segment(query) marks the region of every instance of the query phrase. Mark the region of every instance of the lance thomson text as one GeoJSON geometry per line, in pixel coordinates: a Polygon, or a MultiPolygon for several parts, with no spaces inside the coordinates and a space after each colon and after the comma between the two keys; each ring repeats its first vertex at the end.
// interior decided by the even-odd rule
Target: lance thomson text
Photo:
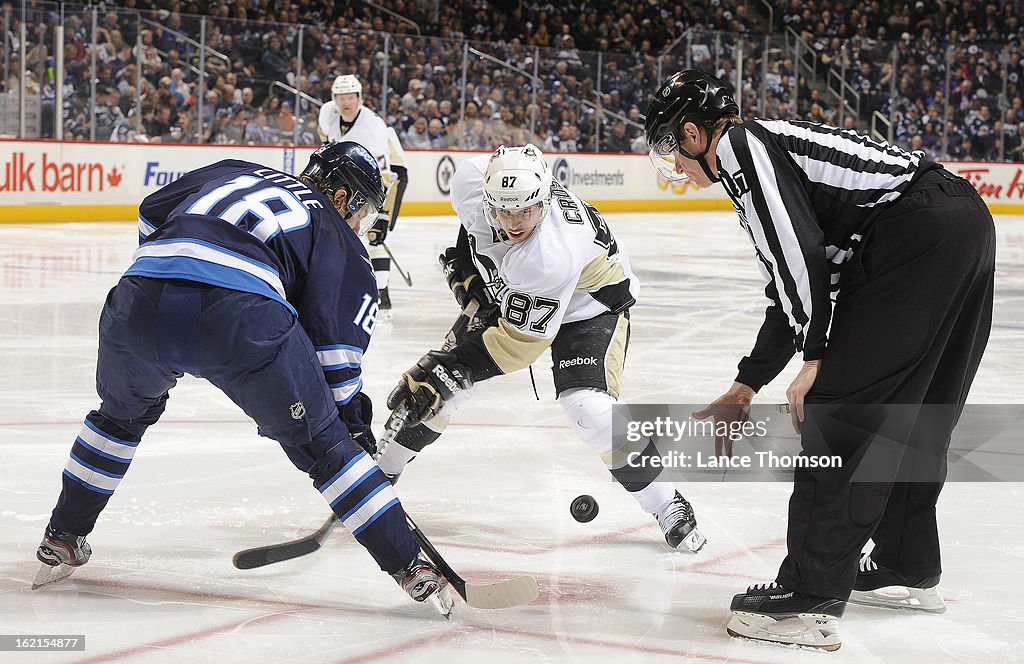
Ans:
{"type": "Polygon", "coordinates": [[[755,451],[748,455],[721,456],[699,452],[688,453],[679,451],[671,451],[658,455],[652,455],[634,452],[627,455],[626,463],[630,468],[669,469],[716,469],[735,468],[752,469],[757,468],[779,470],[803,468],[813,469],[842,468],[843,464],[842,456],[834,455],[787,455],[768,450],[766,451],[755,451]]]}

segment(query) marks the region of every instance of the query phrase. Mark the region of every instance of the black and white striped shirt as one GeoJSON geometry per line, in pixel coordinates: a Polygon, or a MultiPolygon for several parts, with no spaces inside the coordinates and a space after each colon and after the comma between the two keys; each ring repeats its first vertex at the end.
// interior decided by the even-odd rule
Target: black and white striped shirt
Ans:
{"type": "Polygon", "coordinates": [[[935,165],[920,152],[910,152],[851,132],[813,123],[758,119],[728,128],[717,146],[719,172],[724,186],[753,243],[761,269],[768,282],[766,294],[772,301],[753,352],[740,363],[739,381],[758,389],[776,376],[796,350],[803,352],[805,360],[820,359],[824,352],[834,296],[838,291],[841,265],[853,256],[861,239],[879,212],[905,192],[914,180],[935,165]]]}

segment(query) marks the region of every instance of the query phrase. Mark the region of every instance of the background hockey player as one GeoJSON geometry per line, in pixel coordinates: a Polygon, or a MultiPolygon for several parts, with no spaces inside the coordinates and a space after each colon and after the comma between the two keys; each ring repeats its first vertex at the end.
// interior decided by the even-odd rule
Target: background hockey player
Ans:
{"type": "MultiPolygon", "coordinates": [[[[468,397],[472,384],[528,367],[550,346],[556,395],[575,434],[602,457],[612,453],[612,406],[618,398],[629,334],[629,308],[635,301],[639,286],[625,252],[597,210],[553,180],[540,150],[531,144],[524,147],[500,147],[493,155],[470,158],[459,165],[451,181],[452,204],[461,222],[459,241],[441,257],[447,278],[459,304],[465,308],[471,299],[484,304],[494,301],[488,327],[469,335],[446,352],[430,351],[405,376],[389,397],[388,407],[407,406],[412,412],[407,426],[383,452],[379,462],[387,474],[396,476],[417,453],[440,435],[457,406],[468,397]]],[[[623,482],[644,511],[655,515],[670,546],[695,553],[705,544],[690,505],[668,482],[623,482]]]]}
{"type": "Polygon", "coordinates": [[[366,234],[370,255],[377,280],[381,309],[391,309],[391,302],[388,287],[392,262],[383,245],[387,234],[397,222],[403,196],[408,183],[408,175],[403,147],[395,131],[386,125],[382,118],[364,105],[362,83],[353,75],[341,75],[336,78],[331,88],[332,98],[321,107],[319,118],[319,134],[322,141],[354,141],[365,147],[377,161],[384,178],[386,200],[378,220],[366,234]]]}
{"type": "Polygon", "coordinates": [[[648,110],[646,132],[653,162],[665,175],[705,186],[721,181],[754,245],[770,304],[752,352],[741,361],[733,387],[708,408],[722,420],[740,420],[756,391],[776,377],[798,350],[805,362],[786,392],[806,455],[839,453],[847,463],[839,471],[796,471],[788,524],[788,552],[774,583],[754,586],[733,599],[730,632],[740,636],[834,649],[841,643],[836,626],[847,601],[937,612],[945,610],[936,588],[941,571],[935,505],[945,477],[945,453],[987,342],[991,324],[995,244],[993,219],[972,185],[916,152],[910,152],[846,131],[812,123],[763,120],[740,122],[738,106],[720,80],[697,70],[676,73],[659,88],[648,110]],[[873,591],[887,586],[903,586],[906,602],[873,591]],[[859,567],[858,558],[870,537],[876,546],[859,567]],[[872,479],[851,478],[852,468],[872,479]]]}
{"type": "Polygon", "coordinates": [[[36,586],[58,580],[89,560],[91,550],[86,537],[127,471],[145,431],[160,418],[175,381],[186,373],[209,380],[257,422],[260,433],[278,441],[293,464],[309,477],[350,532],[417,602],[431,597],[446,614],[452,606],[446,583],[432,565],[420,559],[396,494],[367,451],[376,452],[370,428],[372,405],[361,389],[360,365],[377,317],[376,288],[366,252],[356,235],[374,223],[385,196],[376,162],[358,143],[342,142],[318,148],[298,178],[252,163],[228,159],[192,172],[144,199],[139,211],[140,244],[133,263],[108,296],[100,318],[97,390],[103,403],[86,417],[63,474],[63,489],[37,554],[42,564],[36,586]]]}

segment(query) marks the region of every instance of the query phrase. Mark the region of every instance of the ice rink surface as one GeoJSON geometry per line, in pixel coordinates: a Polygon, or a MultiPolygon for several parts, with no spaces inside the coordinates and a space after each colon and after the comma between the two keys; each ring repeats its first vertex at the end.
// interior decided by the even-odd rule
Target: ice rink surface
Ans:
{"type": "MultiPolygon", "coordinates": [[[[172,393],[166,415],[146,436],[124,481],[90,537],[93,560],[61,584],[33,592],[34,552],[60,489],[60,474],[85,414],[98,404],[93,385],[98,315],[106,293],[129,263],[137,235],[132,223],[0,226],[0,454],[0,634],[84,634],[85,653],[0,653],[0,662],[441,662],[789,663],[794,662],[1024,662],[1024,500],[1020,484],[949,484],[939,501],[945,571],[939,588],[950,608],[943,616],[910,615],[851,605],[840,625],[844,647],[829,654],[738,641],[725,635],[730,598],[750,583],[771,580],[784,555],[787,483],[680,484],[693,506],[709,544],[695,557],[667,550],[656,523],[611,481],[600,460],[571,435],[555,402],[547,356],[535,365],[541,400],[536,402],[526,371],[487,383],[443,437],[408,468],[397,489],[406,507],[453,566],[470,581],[485,582],[528,573],[539,579],[541,594],[531,605],[505,610],[474,610],[459,601],[450,623],[409,599],[341,528],[313,555],[251,571],[236,571],[229,562],[235,551],[304,535],[320,525],[328,510],[306,476],[292,467],[275,442],[257,436],[254,424],[209,384],[186,377],[172,393]],[[601,514],[587,525],[572,521],[567,506],[583,492],[597,497],[601,514]]],[[[730,386],[737,360],[751,348],[765,302],[752,250],[733,213],[608,215],[642,282],[640,303],[634,308],[623,398],[634,403],[709,401],[730,386]]],[[[435,258],[456,237],[453,219],[403,217],[388,243],[415,281],[410,289],[392,274],[393,313],[380,322],[365,361],[366,389],[377,403],[379,432],[387,394],[402,372],[439,341],[458,313],[435,258]]],[[[1000,217],[995,329],[970,399],[976,403],[1024,403],[1024,218],[1000,217]]],[[[758,396],[761,402],[782,402],[794,365],[758,396]]]]}

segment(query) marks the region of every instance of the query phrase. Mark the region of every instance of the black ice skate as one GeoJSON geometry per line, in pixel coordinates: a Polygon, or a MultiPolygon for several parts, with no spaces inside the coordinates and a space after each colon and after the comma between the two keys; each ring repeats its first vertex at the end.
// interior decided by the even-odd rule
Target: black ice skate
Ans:
{"type": "Polygon", "coordinates": [[[692,553],[697,553],[706,544],[706,540],[698,528],[692,507],[689,503],[677,490],[672,500],[660,511],[655,513],[655,517],[670,547],[692,553]]]}
{"type": "Polygon", "coordinates": [[[409,595],[413,599],[418,602],[430,601],[445,618],[449,619],[454,607],[454,602],[449,591],[448,582],[434,565],[420,558],[416,558],[404,569],[391,574],[396,581],[409,595]]]}
{"type": "Polygon", "coordinates": [[[383,311],[392,309],[392,304],[390,300],[388,287],[384,287],[378,291],[379,301],[379,310],[383,311]]]}
{"type": "Polygon", "coordinates": [[[731,604],[732,615],[726,631],[732,636],[833,651],[842,645],[836,624],[844,612],[845,602],[838,599],[806,595],[786,589],[774,583],[751,585],[745,593],[735,595],[731,604]]]}
{"type": "Polygon", "coordinates": [[[77,536],[57,530],[48,525],[45,531],[43,539],[36,552],[37,559],[42,563],[33,581],[32,590],[54,583],[70,576],[74,569],[87,563],[91,555],[92,551],[84,536],[77,536]]]}
{"type": "Polygon", "coordinates": [[[852,603],[877,607],[912,610],[938,614],[945,613],[946,604],[937,589],[940,576],[924,577],[907,577],[893,570],[875,563],[867,554],[861,560],[854,588],[849,600],[852,603]]]}

